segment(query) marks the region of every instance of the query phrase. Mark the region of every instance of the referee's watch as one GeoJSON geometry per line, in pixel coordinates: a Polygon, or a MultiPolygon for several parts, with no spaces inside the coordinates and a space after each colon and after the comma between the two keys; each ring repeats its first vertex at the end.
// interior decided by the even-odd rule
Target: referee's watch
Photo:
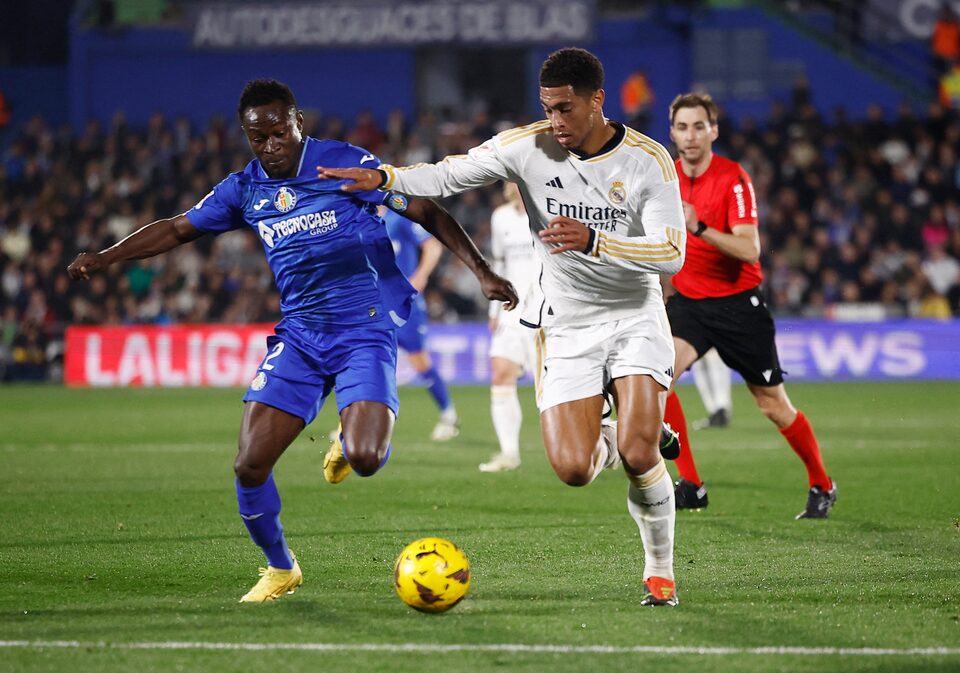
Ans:
{"type": "Polygon", "coordinates": [[[701,219],[697,223],[697,229],[691,234],[696,237],[701,237],[708,227],[701,219]]]}

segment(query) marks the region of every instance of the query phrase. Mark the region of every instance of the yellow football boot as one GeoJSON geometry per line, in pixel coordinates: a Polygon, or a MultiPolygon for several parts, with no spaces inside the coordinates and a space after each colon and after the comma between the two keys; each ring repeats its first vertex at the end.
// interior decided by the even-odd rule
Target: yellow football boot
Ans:
{"type": "Polygon", "coordinates": [[[240,599],[240,602],[259,603],[276,600],[284,595],[293,593],[303,582],[303,575],[297,560],[294,556],[292,569],[281,569],[270,566],[259,569],[260,580],[240,599]]]}
{"type": "Polygon", "coordinates": [[[323,465],[323,473],[325,480],[331,484],[337,484],[341,482],[352,472],[352,468],[347,459],[343,451],[341,436],[342,426],[338,425],[336,432],[331,445],[325,455],[323,465]]]}

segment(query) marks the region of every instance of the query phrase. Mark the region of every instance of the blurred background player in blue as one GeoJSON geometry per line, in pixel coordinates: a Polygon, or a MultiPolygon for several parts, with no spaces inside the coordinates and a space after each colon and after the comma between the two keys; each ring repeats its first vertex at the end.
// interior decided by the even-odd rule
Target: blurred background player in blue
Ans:
{"type": "Polygon", "coordinates": [[[420,379],[424,381],[440,412],[440,417],[430,436],[435,441],[447,441],[459,435],[460,420],[445,382],[432,361],[425,344],[428,326],[428,319],[425,301],[422,294],[432,273],[440,259],[443,251],[442,245],[417,223],[390,209],[381,207],[382,217],[386,225],[388,235],[392,243],[398,267],[418,293],[413,302],[407,322],[397,330],[398,346],[406,352],[410,363],[420,379]]]}
{"type": "Polygon", "coordinates": [[[248,227],[258,234],[280,294],[282,318],[267,341],[268,351],[247,391],[234,469],[240,514],[254,542],[262,549],[269,563],[256,584],[240,602],[263,602],[282,597],[302,584],[302,570],[286,543],[280,519],[281,503],[272,468],[284,451],[316,416],[328,394],[334,390],[343,429],[344,466],[366,476],[374,474],[387,460],[398,404],[396,388],[396,328],[405,322],[415,291],[397,267],[390,242],[376,208],[383,203],[423,223],[475,273],[486,297],[516,304],[516,295],[509,283],[495,274],[459,224],[434,202],[376,191],[344,193],[336,182],[317,181],[313,167],[320,162],[343,167],[380,165],[376,156],[348,143],[304,137],[302,114],[289,87],[274,80],[254,80],[244,87],[238,109],[241,126],[255,158],[240,172],[230,174],[187,213],[152,222],[104,251],[80,253],[67,269],[73,279],[86,279],[115,263],[156,256],[203,236],[248,227]]]}

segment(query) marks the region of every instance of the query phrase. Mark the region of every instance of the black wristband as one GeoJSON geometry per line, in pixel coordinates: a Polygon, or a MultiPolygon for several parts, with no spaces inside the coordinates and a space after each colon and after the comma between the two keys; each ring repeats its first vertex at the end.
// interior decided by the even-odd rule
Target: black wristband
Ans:
{"type": "Polygon", "coordinates": [[[691,234],[696,237],[701,237],[708,227],[701,219],[697,224],[697,229],[691,234]]]}
{"type": "Polygon", "coordinates": [[[595,242],[596,236],[596,229],[588,228],[589,235],[588,242],[584,249],[581,251],[585,254],[592,254],[595,242]]]}
{"type": "Polygon", "coordinates": [[[381,169],[374,169],[379,173],[381,178],[379,183],[377,186],[378,189],[383,187],[388,181],[389,177],[386,171],[381,169]]]}

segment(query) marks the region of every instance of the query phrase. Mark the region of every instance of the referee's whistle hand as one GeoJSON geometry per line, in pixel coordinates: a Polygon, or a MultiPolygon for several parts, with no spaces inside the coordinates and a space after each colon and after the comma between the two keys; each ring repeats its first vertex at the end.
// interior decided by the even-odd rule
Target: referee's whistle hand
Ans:
{"type": "Polygon", "coordinates": [[[698,227],[698,223],[699,219],[694,205],[683,200],[682,205],[686,228],[692,232],[696,231],[698,227]]]}

